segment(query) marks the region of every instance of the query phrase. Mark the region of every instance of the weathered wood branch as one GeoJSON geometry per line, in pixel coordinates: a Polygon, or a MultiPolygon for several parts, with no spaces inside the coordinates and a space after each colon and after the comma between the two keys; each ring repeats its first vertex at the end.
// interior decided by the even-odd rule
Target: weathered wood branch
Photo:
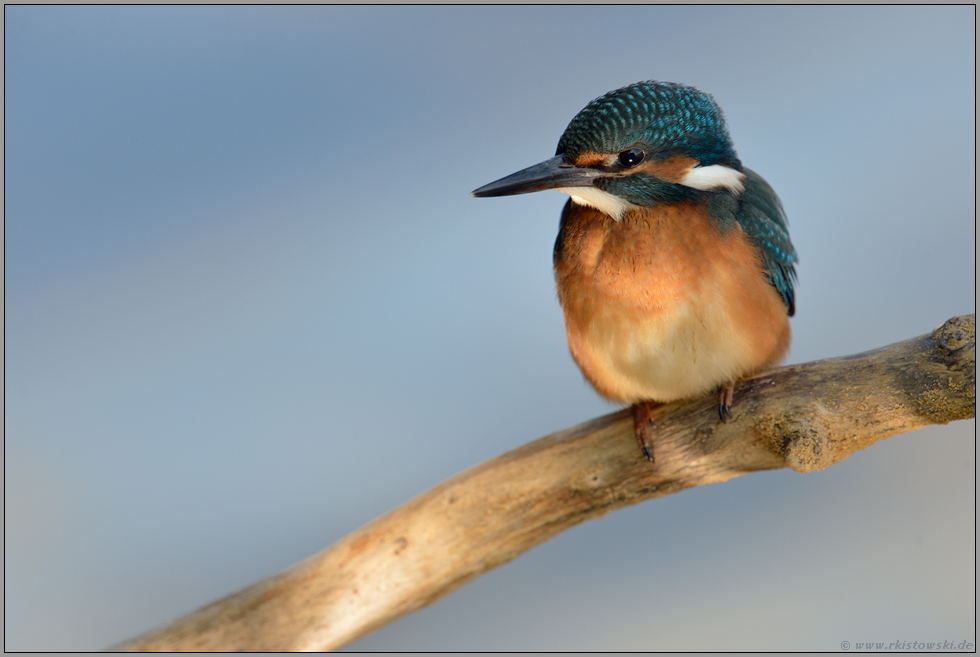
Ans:
{"type": "Polygon", "coordinates": [[[785,367],[758,375],[736,387],[733,422],[718,423],[715,397],[658,408],[657,428],[651,432],[657,463],[648,463],[635,444],[631,414],[627,409],[548,436],[485,462],[439,485],[297,565],[118,647],[124,650],[265,651],[334,649],[432,602],[461,585],[575,525],[618,508],[694,486],[723,481],[752,471],[788,467],[803,473],[827,467],[880,440],[932,424],[975,417],[975,314],[951,319],[930,334],[862,354],[785,367]]]}

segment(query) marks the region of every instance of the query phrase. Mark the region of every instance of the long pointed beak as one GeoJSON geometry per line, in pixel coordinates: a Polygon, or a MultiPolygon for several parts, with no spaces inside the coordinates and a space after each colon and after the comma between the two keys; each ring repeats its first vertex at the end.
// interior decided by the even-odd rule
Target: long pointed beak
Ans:
{"type": "Polygon", "coordinates": [[[582,168],[564,164],[560,155],[527,168],[479,188],[469,194],[473,197],[494,197],[521,194],[557,188],[584,187],[592,186],[594,180],[600,177],[604,174],[594,169],[582,168]]]}

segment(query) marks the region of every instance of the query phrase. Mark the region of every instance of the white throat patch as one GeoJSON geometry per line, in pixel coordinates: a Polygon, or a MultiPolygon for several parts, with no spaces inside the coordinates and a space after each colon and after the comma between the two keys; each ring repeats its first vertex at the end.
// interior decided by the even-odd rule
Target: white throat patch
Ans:
{"type": "Polygon", "coordinates": [[[606,214],[616,221],[620,221],[627,210],[634,209],[640,207],[625,200],[595,187],[571,187],[567,188],[557,188],[557,191],[569,194],[575,203],[594,208],[606,214]]]}

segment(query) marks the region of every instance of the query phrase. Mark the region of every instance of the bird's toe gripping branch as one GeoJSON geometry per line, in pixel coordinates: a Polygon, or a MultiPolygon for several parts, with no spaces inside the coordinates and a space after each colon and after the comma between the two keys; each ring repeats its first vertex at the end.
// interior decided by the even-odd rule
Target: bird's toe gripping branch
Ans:
{"type": "Polygon", "coordinates": [[[653,402],[639,402],[634,404],[632,409],[633,413],[636,439],[643,454],[651,463],[655,462],[652,444],[650,440],[649,433],[651,426],[655,427],[653,409],[660,405],[653,402]]]}
{"type": "Polygon", "coordinates": [[[733,401],[735,382],[729,382],[718,387],[719,397],[719,416],[722,423],[726,422],[734,417],[731,408],[733,401]]]}

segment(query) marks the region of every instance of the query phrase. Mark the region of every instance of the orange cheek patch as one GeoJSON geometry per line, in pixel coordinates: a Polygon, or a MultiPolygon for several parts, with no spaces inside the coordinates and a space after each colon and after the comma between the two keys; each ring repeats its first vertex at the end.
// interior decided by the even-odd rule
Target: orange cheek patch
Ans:
{"type": "Polygon", "coordinates": [[[661,180],[668,182],[676,183],[681,181],[690,169],[698,165],[699,161],[693,158],[682,156],[677,156],[664,160],[648,160],[635,167],[634,171],[641,171],[652,175],[661,180]]]}
{"type": "MultiPolygon", "coordinates": [[[[645,172],[667,182],[677,183],[681,181],[690,169],[698,165],[699,161],[693,158],[682,156],[678,156],[663,160],[648,159],[626,173],[645,172]]],[[[576,167],[599,167],[609,165],[610,159],[615,157],[615,154],[604,154],[592,152],[586,152],[577,156],[573,162],[576,167]]]]}
{"type": "Polygon", "coordinates": [[[606,160],[609,156],[593,152],[586,152],[577,156],[574,161],[575,166],[580,167],[591,167],[604,164],[606,160]]]}

